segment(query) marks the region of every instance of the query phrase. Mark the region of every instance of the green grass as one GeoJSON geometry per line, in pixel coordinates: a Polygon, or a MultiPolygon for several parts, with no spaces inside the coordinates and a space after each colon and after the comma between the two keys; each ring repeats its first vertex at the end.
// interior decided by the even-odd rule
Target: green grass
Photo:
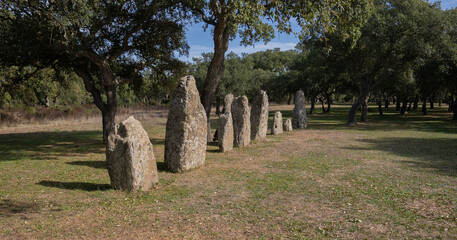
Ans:
{"type": "MultiPolygon", "coordinates": [[[[387,238],[442,239],[457,239],[457,123],[450,120],[451,116],[444,108],[438,108],[425,116],[416,111],[403,116],[389,108],[382,117],[374,111],[369,113],[369,122],[353,126],[345,126],[347,106],[338,106],[330,113],[309,115],[308,128],[277,136],[268,135],[267,140],[253,142],[251,146],[226,153],[219,153],[215,144],[208,146],[207,162],[204,167],[182,174],[168,173],[163,163],[164,123],[142,121],[153,143],[158,164],[160,181],[156,189],[149,192],[127,193],[115,191],[111,188],[104,160],[104,145],[101,141],[101,132],[96,129],[89,131],[56,131],[52,129],[28,133],[0,134],[0,238],[190,238],[231,239],[238,238],[261,239],[321,239],[332,238],[383,239],[387,238]]],[[[292,111],[283,111],[283,118],[291,117],[292,111]]]]}

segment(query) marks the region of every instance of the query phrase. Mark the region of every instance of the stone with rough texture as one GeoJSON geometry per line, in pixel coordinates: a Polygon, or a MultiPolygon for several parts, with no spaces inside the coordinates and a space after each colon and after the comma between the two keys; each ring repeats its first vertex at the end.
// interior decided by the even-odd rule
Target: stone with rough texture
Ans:
{"type": "Polygon", "coordinates": [[[276,111],[273,120],[272,133],[273,135],[277,135],[283,133],[283,126],[282,115],[280,111],[276,111]]]}
{"type": "Polygon", "coordinates": [[[205,110],[200,101],[200,97],[196,86],[194,76],[189,76],[181,78],[175,91],[171,106],[169,111],[166,125],[165,152],[164,161],[170,171],[175,172],[183,172],[200,166],[204,164],[205,160],[207,144],[207,122],[205,110]]]}
{"type": "Polygon", "coordinates": [[[269,107],[268,97],[265,91],[260,90],[258,94],[255,98],[252,104],[251,109],[251,140],[258,140],[266,138],[268,126],[268,105],[269,107]]]}
{"type": "MultiPolygon", "coordinates": [[[[224,105],[222,110],[222,114],[223,113],[231,112],[231,105],[233,101],[234,98],[232,94],[227,94],[224,99],[224,105]]],[[[217,141],[218,139],[218,129],[215,130],[213,141],[217,141]]]]}
{"type": "Polygon", "coordinates": [[[295,100],[295,106],[293,112],[293,117],[292,124],[294,129],[301,128],[306,128],[306,120],[307,122],[305,103],[305,99],[304,94],[302,90],[300,90],[296,92],[294,100],[295,100]]]}
{"type": "Polygon", "coordinates": [[[231,112],[231,106],[234,99],[234,96],[231,94],[227,94],[224,99],[224,102],[223,113],[230,112],[231,112]]]}
{"type": "Polygon", "coordinates": [[[114,189],[131,192],[131,191],[142,190],[144,191],[149,190],[158,182],[158,175],[157,166],[153,151],[153,146],[149,139],[148,133],[144,129],[141,123],[132,116],[115,126],[113,132],[108,136],[106,153],[107,161],[107,166],[111,182],[114,189]]]}
{"type": "Polygon", "coordinates": [[[234,136],[234,147],[243,147],[249,145],[250,141],[250,112],[249,102],[247,96],[241,96],[234,99],[231,106],[231,110],[233,122],[234,136]]]}
{"type": "Polygon", "coordinates": [[[221,152],[225,152],[233,150],[234,137],[233,128],[233,123],[232,116],[231,112],[227,112],[225,113],[220,115],[218,122],[218,127],[217,131],[218,137],[218,145],[221,152]]]}
{"type": "Polygon", "coordinates": [[[292,131],[293,129],[292,125],[292,121],[290,118],[286,120],[284,124],[283,130],[286,131],[292,131]]]}

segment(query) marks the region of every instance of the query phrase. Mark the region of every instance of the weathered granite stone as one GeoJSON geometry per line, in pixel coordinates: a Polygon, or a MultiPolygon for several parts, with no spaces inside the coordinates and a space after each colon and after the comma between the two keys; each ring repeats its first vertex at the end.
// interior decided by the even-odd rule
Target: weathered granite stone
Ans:
{"type": "Polygon", "coordinates": [[[286,120],[284,124],[284,131],[292,131],[293,129],[292,125],[292,121],[290,118],[286,120]]]}
{"type": "Polygon", "coordinates": [[[268,126],[268,105],[269,107],[268,97],[265,91],[260,90],[258,94],[255,98],[251,106],[251,140],[257,140],[266,138],[268,126]]]}
{"type": "Polygon", "coordinates": [[[294,100],[295,100],[295,106],[293,112],[293,117],[292,124],[294,129],[301,128],[306,128],[306,120],[307,122],[305,103],[305,99],[304,94],[302,90],[300,90],[296,92],[294,100]]]}
{"type": "Polygon", "coordinates": [[[234,136],[234,147],[243,147],[249,145],[250,141],[250,110],[248,98],[246,96],[242,96],[234,99],[231,106],[231,110],[233,122],[234,136]]]}
{"type": "Polygon", "coordinates": [[[272,134],[275,135],[282,134],[283,132],[283,126],[282,115],[280,111],[276,111],[273,119],[272,134]]]}
{"type": "Polygon", "coordinates": [[[223,111],[223,113],[230,112],[231,112],[231,108],[233,100],[234,100],[234,96],[231,94],[227,94],[224,99],[224,105],[222,113],[223,111]]]}
{"type": "Polygon", "coordinates": [[[170,171],[175,172],[183,172],[203,165],[205,161],[207,142],[207,123],[206,114],[203,105],[201,104],[199,94],[195,84],[195,80],[193,76],[189,76],[181,78],[175,91],[171,106],[169,111],[166,125],[165,152],[164,161],[170,171]]]}
{"type": "MultiPolygon", "coordinates": [[[[222,110],[222,114],[223,113],[231,112],[231,105],[233,101],[233,97],[234,98],[232,94],[227,94],[224,99],[224,105],[222,110]]],[[[214,134],[213,141],[218,141],[218,128],[217,128],[214,134]]]]}
{"type": "Polygon", "coordinates": [[[231,112],[227,112],[225,113],[220,115],[218,123],[218,127],[217,131],[218,137],[218,145],[221,152],[225,152],[233,150],[234,137],[233,128],[233,123],[232,116],[231,112]]]}
{"type": "Polygon", "coordinates": [[[114,189],[131,192],[132,191],[141,190],[145,191],[151,189],[158,181],[158,175],[156,161],[153,152],[153,146],[149,139],[148,134],[144,129],[141,123],[132,116],[115,126],[112,133],[108,137],[106,154],[107,160],[107,166],[111,182],[114,189]]]}

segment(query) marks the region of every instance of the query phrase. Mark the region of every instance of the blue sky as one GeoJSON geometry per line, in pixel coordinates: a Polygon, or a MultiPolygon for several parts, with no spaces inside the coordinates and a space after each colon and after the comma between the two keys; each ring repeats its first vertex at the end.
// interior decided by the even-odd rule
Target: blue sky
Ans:
{"type": "MultiPolygon", "coordinates": [[[[240,42],[239,37],[230,42],[229,49],[227,53],[234,52],[238,54],[245,53],[251,53],[268,49],[279,48],[283,51],[294,49],[295,45],[299,42],[298,36],[276,33],[276,37],[270,42],[265,45],[265,44],[261,42],[247,47],[240,46],[240,42]]],[[[213,43],[210,28],[208,28],[206,32],[202,29],[202,24],[194,24],[188,28],[186,35],[190,48],[188,57],[182,56],[179,58],[184,61],[192,61],[192,57],[199,57],[202,52],[213,52],[213,43]]],[[[453,8],[457,7],[457,0],[442,0],[441,3],[442,8],[445,9],[453,8]]],[[[436,2],[435,0],[431,0],[430,2],[436,2]]]]}

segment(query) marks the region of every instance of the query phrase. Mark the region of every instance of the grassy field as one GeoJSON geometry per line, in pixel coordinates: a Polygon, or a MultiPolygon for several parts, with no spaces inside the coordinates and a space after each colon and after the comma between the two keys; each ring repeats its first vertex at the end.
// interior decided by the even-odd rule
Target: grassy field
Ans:
{"type": "MultiPolygon", "coordinates": [[[[412,112],[402,117],[391,109],[382,117],[371,111],[368,123],[351,126],[345,126],[347,107],[332,108],[333,113],[309,115],[309,128],[269,137],[265,140],[254,142],[249,147],[219,154],[216,143],[208,146],[207,162],[204,167],[182,174],[168,173],[163,163],[165,120],[162,116],[141,121],[150,136],[158,163],[160,182],[154,191],[129,194],[112,190],[104,160],[104,151],[99,122],[8,128],[0,128],[0,239],[53,238],[170,239],[323,239],[330,238],[357,239],[457,239],[457,122],[450,121],[451,116],[443,109],[431,110],[427,116],[412,112]]],[[[277,106],[272,108],[281,109],[284,117],[291,117],[291,106],[277,106]]]]}

